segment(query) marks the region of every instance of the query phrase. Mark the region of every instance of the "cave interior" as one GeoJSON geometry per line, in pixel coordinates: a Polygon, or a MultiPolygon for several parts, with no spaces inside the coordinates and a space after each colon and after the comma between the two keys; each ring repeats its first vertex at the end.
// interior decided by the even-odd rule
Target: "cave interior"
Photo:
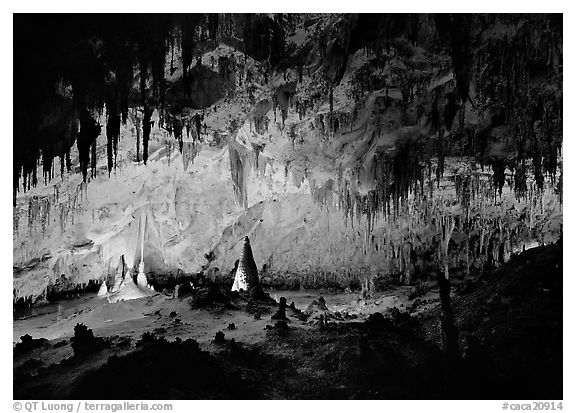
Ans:
{"type": "Polygon", "coordinates": [[[563,18],[562,14],[14,14],[13,179],[13,288],[14,398],[27,399],[562,399],[563,18]]]}

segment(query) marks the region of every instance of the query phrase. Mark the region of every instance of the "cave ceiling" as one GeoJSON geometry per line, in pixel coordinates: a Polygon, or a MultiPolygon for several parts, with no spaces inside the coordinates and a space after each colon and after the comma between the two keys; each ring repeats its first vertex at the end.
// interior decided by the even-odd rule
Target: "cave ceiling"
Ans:
{"type": "MultiPolygon", "coordinates": [[[[375,178],[394,196],[403,196],[422,172],[415,167],[434,157],[441,167],[443,157],[454,155],[467,156],[493,167],[497,185],[504,179],[497,172],[507,167],[523,172],[528,167],[538,183],[557,175],[562,143],[562,15],[373,14],[82,14],[14,15],[14,196],[38,184],[37,169],[42,164],[46,181],[52,179],[53,160],[57,159],[73,174],[69,151],[76,145],[82,174],[89,181],[89,168],[95,164],[95,141],[101,134],[107,137],[109,173],[116,165],[116,148],[121,126],[133,115],[142,125],[142,158],[146,163],[152,114],[157,111],[159,124],[177,141],[185,126],[194,126],[203,110],[218,110],[218,103],[233,100],[239,90],[249,91],[250,101],[241,109],[258,123],[260,111],[280,107],[282,121],[297,95],[298,85],[307,82],[307,95],[312,101],[327,103],[332,128],[340,129],[341,118],[333,116],[335,93],[358,53],[369,56],[353,76],[350,99],[358,106],[374,105],[370,115],[377,134],[395,132],[405,137],[374,156],[394,158],[375,178]],[[272,88],[268,96],[253,96],[250,89],[257,78],[265,83],[275,76],[285,77],[285,82],[272,88]],[[228,47],[244,57],[202,58],[220,46],[228,47]],[[247,58],[258,63],[258,76],[243,69],[247,58]],[[379,92],[375,101],[367,101],[372,92],[379,92]]],[[[240,123],[228,124],[229,132],[236,133],[240,123]]],[[[520,182],[514,188],[521,192],[525,186],[520,182]]]]}

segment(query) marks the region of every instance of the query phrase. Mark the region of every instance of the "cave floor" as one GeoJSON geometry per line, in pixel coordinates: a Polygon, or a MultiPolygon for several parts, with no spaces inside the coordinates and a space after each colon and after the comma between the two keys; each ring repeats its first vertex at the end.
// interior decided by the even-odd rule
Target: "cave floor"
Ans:
{"type": "Polygon", "coordinates": [[[287,324],[283,327],[271,318],[277,308],[272,300],[264,304],[260,319],[247,309],[224,305],[194,308],[187,299],[175,299],[162,295],[110,304],[104,299],[84,297],[62,306],[60,320],[53,306],[14,321],[14,343],[24,334],[48,339],[16,344],[14,348],[14,398],[21,399],[434,399],[442,398],[497,399],[562,399],[562,247],[554,245],[526,251],[492,273],[484,275],[465,291],[455,288],[452,301],[461,354],[458,364],[449,364],[443,351],[440,307],[434,287],[415,300],[408,300],[409,287],[399,287],[368,300],[360,300],[357,294],[323,294],[329,310],[301,318],[298,312],[319,296],[318,292],[269,291],[271,298],[286,297],[297,309],[286,308],[287,324]],[[98,344],[82,355],[73,349],[74,325],[82,323],[92,330],[98,344]],[[214,341],[219,330],[225,334],[221,342],[214,341]]]}
{"type": "MultiPolygon", "coordinates": [[[[109,336],[118,335],[130,337],[136,340],[146,331],[152,331],[156,328],[162,328],[166,330],[162,335],[168,338],[193,338],[203,345],[209,345],[216,332],[226,329],[231,322],[240,328],[227,331],[226,336],[244,342],[253,344],[265,339],[264,327],[271,322],[268,316],[256,321],[253,316],[242,311],[223,309],[217,311],[201,309],[191,309],[186,299],[173,299],[159,293],[152,297],[109,303],[105,298],[90,294],[85,296],[61,302],[62,312],[58,317],[58,302],[36,310],[31,315],[13,320],[13,342],[17,343],[22,335],[28,334],[35,338],[40,337],[56,341],[71,338],[76,323],[83,323],[94,331],[95,336],[109,336]],[[176,313],[176,317],[169,317],[172,312],[176,313]],[[177,317],[181,322],[173,323],[177,317]]],[[[335,312],[345,312],[356,315],[362,319],[375,312],[384,312],[390,308],[397,307],[401,309],[409,306],[412,301],[407,298],[410,287],[400,286],[384,293],[377,293],[376,298],[369,300],[360,299],[358,293],[329,293],[312,290],[301,291],[285,290],[273,290],[268,293],[278,302],[280,297],[285,297],[288,303],[294,302],[296,307],[303,311],[315,299],[321,296],[325,298],[328,308],[335,312]]],[[[437,302],[437,291],[431,290],[427,295],[431,303],[437,302]]],[[[301,326],[305,328],[307,324],[302,322],[301,326]]]]}

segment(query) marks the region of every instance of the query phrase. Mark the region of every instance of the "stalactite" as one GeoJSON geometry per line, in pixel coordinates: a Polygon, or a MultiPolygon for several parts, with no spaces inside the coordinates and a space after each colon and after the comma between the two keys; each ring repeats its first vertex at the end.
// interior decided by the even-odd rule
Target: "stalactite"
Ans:
{"type": "Polygon", "coordinates": [[[527,182],[526,166],[524,162],[521,162],[517,167],[514,176],[514,189],[515,193],[518,198],[523,198],[527,191],[527,182]]]}
{"type": "Polygon", "coordinates": [[[146,165],[148,158],[148,144],[150,136],[152,124],[151,117],[152,117],[153,109],[149,106],[146,105],[144,108],[143,129],[143,133],[142,144],[143,152],[142,150],[144,164],[146,165]]]}
{"type": "Polygon", "coordinates": [[[140,161],[140,140],[141,134],[140,130],[141,124],[140,118],[138,118],[136,113],[134,120],[134,125],[136,132],[136,159],[139,164],[140,161]]]}
{"type": "Polygon", "coordinates": [[[110,177],[112,169],[116,168],[117,152],[118,138],[119,140],[121,119],[118,114],[114,113],[112,108],[110,108],[108,114],[106,129],[107,141],[107,150],[108,172],[110,177]]]}
{"type": "Polygon", "coordinates": [[[68,149],[65,154],[66,166],[67,172],[70,173],[71,171],[71,165],[72,167],[70,155],[70,150],[68,149]]]}
{"type": "MultiPolygon", "coordinates": [[[[550,24],[550,15],[543,19],[529,19],[529,23],[524,24],[510,36],[496,37],[482,45],[477,52],[477,66],[483,70],[477,70],[476,85],[478,92],[478,102],[487,112],[502,113],[500,123],[505,123],[523,137],[523,142],[518,151],[519,161],[524,160],[524,145],[528,147],[532,161],[536,184],[542,189],[544,185],[543,171],[549,174],[549,179],[554,180],[557,155],[557,148],[561,146],[562,137],[561,128],[562,120],[561,99],[562,95],[560,59],[550,59],[551,55],[561,55],[561,32],[556,24],[550,24]],[[546,33],[546,36],[534,36],[534,33],[546,33]]],[[[521,193],[524,189],[521,184],[518,188],[521,193]]]]}
{"type": "Polygon", "coordinates": [[[247,194],[245,184],[245,159],[238,150],[230,144],[228,145],[230,161],[230,166],[233,188],[235,194],[236,200],[242,207],[247,207],[247,194]]]}
{"type": "Polygon", "coordinates": [[[199,152],[199,148],[194,144],[195,143],[190,141],[186,141],[184,142],[183,143],[183,148],[182,157],[184,170],[188,170],[187,169],[190,163],[193,163],[195,158],[199,152]]]}
{"type": "Polygon", "coordinates": [[[60,170],[62,180],[64,178],[65,162],[65,154],[61,154],[59,157],[60,165],[60,170]]]}
{"type": "Polygon", "coordinates": [[[182,155],[183,151],[183,124],[181,119],[179,118],[174,118],[173,123],[173,133],[179,144],[179,151],[182,155]]]}
{"type": "Polygon", "coordinates": [[[96,139],[92,142],[91,147],[91,160],[90,158],[91,164],[91,177],[94,178],[96,177],[97,167],[97,154],[96,139]]]}
{"type": "Polygon", "coordinates": [[[445,150],[444,131],[441,127],[438,132],[437,153],[437,161],[436,176],[437,186],[440,187],[440,183],[441,179],[444,174],[445,164],[445,150]]]}
{"type": "Polygon", "coordinates": [[[47,151],[43,151],[42,158],[43,174],[44,182],[45,186],[52,178],[52,170],[53,156],[49,153],[47,151]]]}
{"type": "Polygon", "coordinates": [[[502,195],[502,191],[505,181],[505,173],[506,165],[504,160],[494,160],[491,164],[493,172],[493,180],[495,188],[497,189],[500,196],[502,195]]]}
{"type": "Polygon", "coordinates": [[[192,121],[196,131],[196,139],[201,142],[201,133],[203,117],[204,116],[197,113],[192,117],[192,121]]]}
{"type": "Polygon", "coordinates": [[[85,113],[81,116],[80,125],[80,131],[77,138],[77,144],[78,148],[80,165],[82,171],[84,183],[85,181],[86,183],[88,167],[90,162],[90,151],[91,145],[94,149],[92,151],[92,164],[95,169],[95,142],[97,137],[101,131],[101,126],[97,124],[95,120],[87,113],[85,113]]]}
{"type": "Polygon", "coordinates": [[[193,53],[195,41],[195,34],[196,28],[199,22],[199,16],[188,14],[184,16],[184,21],[181,30],[181,39],[182,61],[183,76],[186,83],[188,77],[188,69],[192,62],[193,57],[193,53]]]}

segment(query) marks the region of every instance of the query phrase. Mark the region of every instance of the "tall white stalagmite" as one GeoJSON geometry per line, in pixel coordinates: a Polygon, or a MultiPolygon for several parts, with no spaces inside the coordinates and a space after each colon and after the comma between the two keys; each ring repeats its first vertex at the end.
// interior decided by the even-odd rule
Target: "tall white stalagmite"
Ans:
{"type": "Polygon", "coordinates": [[[249,239],[246,235],[244,239],[244,243],[242,252],[236,272],[234,283],[231,291],[245,291],[260,290],[260,287],[257,268],[256,264],[254,260],[249,239]]]}
{"type": "Polygon", "coordinates": [[[106,284],[106,281],[103,281],[98,292],[98,296],[106,296],[108,293],[108,288],[106,284]]]}
{"type": "Polygon", "coordinates": [[[246,275],[244,271],[244,268],[239,265],[236,271],[235,278],[232,288],[232,291],[246,291],[248,290],[247,279],[246,275]]]}
{"type": "MultiPolygon", "coordinates": [[[[245,244],[244,246],[238,264],[236,271],[235,276],[234,282],[232,287],[232,291],[248,291],[248,283],[247,270],[243,264],[245,253],[245,244]]],[[[247,236],[244,241],[246,242],[247,236]]]]}
{"type": "Polygon", "coordinates": [[[146,212],[146,208],[142,208],[141,212],[140,223],[140,240],[141,252],[140,256],[141,258],[139,266],[139,272],[137,278],[137,284],[142,287],[148,287],[148,283],[147,278],[144,271],[145,270],[144,257],[144,246],[146,227],[146,220],[147,216],[146,212]]]}

